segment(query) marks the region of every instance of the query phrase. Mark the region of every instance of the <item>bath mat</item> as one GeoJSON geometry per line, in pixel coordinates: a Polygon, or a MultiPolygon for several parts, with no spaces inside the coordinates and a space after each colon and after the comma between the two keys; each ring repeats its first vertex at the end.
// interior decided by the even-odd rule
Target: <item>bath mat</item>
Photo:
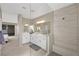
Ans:
{"type": "Polygon", "coordinates": [[[28,46],[30,46],[30,47],[36,51],[37,51],[41,49],[42,48],[34,44],[32,44],[28,46]]]}
{"type": "Polygon", "coordinates": [[[51,52],[48,56],[61,56],[61,55],[55,52],[51,52]]]}

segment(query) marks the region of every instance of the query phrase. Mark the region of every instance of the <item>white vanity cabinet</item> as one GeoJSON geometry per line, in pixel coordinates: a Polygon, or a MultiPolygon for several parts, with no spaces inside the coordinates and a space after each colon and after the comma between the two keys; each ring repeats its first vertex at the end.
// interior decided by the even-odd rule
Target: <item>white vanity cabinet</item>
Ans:
{"type": "Polygon", "coordinates": [[[29,43],[30,41],[30,34],[26,32],[22,34],[22,44],[29,43]]]}
{"type": "Polygon", "coordinates": [[[46,35],[38,33],[35,33],[30,36],[32,37],[31,41],[34,45],[35,44],[45,50],[46,50],[46,42],[47,38],[46,35]]]}
{"type": "Polygon", "coordinates": [[[47,37],[45,36],[44,36],[42,41],[41,39],[41,47],[45,50],[46,50],[46,46],[47,42],[46,44],[47,37]]]}
{"type": "Polygon", "coordinates": [[[22,44],[31,42],[32,43],[40,47],[45,50],[46,50],[46,44],[47,36],[45,34],[37,33],[30,34],[28,33],[23,33],[22,36],[22,44]]]}

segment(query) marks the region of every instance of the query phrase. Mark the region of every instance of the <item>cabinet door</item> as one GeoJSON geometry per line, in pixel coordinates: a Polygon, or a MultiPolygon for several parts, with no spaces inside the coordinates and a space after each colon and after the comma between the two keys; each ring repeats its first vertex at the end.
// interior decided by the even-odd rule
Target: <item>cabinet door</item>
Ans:
{"type": "Polygon", "coordinates": [[[46,50],[46,42],[47,38],[48,37],[44,38],[41,40],[41,45],[42,49],[46,50]]]}
{"type": "Polygon", "coordinates": [[[77,15],[72,13],[73,14],[67,15],[66,15],[59,17],[55,17],[54,21],[55,19],[54,26],[54,36],[55,40],[54,38],[55,43],[54,41],[55,45],[54,46],[54,51],[62,55],[77,55],[77,15]]]}

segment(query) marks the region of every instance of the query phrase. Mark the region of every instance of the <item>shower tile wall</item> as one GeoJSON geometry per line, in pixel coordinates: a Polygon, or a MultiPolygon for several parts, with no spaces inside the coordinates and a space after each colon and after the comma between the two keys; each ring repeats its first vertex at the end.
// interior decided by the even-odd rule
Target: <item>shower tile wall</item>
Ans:
{"type": "Polygon", "coordinates": [[[78,55],[77,50],[78,52],[77,46],[78,48],[77,44],[77,40],[78,42],[77,37],[77,29],[78,31],[77,26],[77,19],[78,21],[77,16],[77,4],[73,4],[73,5],[66,7],[60,9],[54,12],[54,48],[53,46],[54,49],[53,50],[58,53],[62,55],[78,55]]]}

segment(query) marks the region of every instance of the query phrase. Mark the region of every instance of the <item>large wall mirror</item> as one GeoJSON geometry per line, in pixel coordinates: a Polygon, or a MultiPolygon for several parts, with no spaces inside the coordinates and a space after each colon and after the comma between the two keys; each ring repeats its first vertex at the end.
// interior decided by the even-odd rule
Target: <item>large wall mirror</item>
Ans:
{"type": "Polygon", "coordinates": [[[44,22],[46,23],[35,24],[34,26],[35,32],[39,32],[43,34],[47,34],[50,33],[50,22],[44,22]]]}

